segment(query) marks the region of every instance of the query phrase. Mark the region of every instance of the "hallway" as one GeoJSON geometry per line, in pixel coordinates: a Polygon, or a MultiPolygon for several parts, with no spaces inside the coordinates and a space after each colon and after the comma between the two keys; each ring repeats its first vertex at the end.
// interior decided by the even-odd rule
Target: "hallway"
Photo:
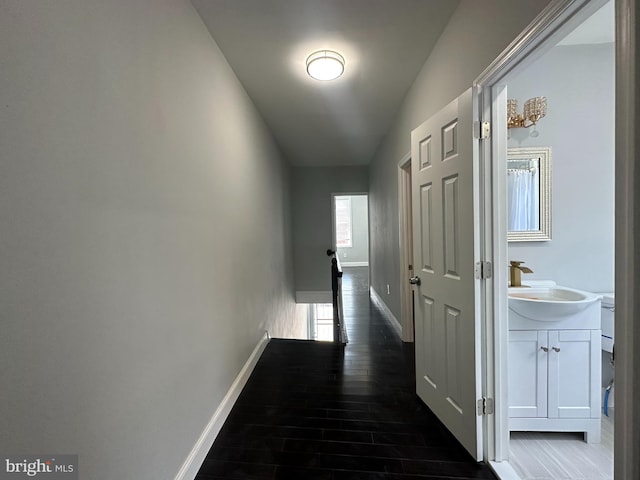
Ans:
{"type": "Polygon", "coordinates": [[[344,311],[349,343],[344,347],[332,343],[282,339],[272,339],[263,354],[199,472],[197,480],[231,479],[362,480],[387,479],[397,480],[422,479],[495,479],[489,468],[474,461],[414,394],[413,344],[403,344],[385,318],[369,300],[368,267],[345,268],[343,280],[344,311]]]}

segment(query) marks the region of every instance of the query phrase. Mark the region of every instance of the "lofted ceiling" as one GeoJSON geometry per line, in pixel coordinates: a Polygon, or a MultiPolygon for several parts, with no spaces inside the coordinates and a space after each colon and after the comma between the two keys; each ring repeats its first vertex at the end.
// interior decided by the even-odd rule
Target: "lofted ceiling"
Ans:
{"type": "Polygon", "coordinates": [[[459,2],[452,0],[191,0],[208,29],[269,127],[287,160],[294,166],[312,166],[365,165],[371,161],[381,142],[390,128],[405,96],[459,2]],[[333,82],[320,82],[307,76],[305,62],[308,55],[320,49],[336,50],[346,58],[345,74],[333,82]]]}

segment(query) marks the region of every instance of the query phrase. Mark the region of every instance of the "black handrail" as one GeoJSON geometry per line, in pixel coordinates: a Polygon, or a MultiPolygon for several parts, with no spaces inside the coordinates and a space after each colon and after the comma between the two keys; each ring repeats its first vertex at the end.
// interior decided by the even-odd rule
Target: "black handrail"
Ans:
{"type": "Polygon", "coordinates": [[[337,257],[335,254],[335,251],[328,249],[327,251],[327,255],[332,257],[331,260],[331,270],[332,288],[334,307],[336,306],[339,288],[339,278],[341,278],[343,274],[341,266],[337,257]]]}
{"type": "Polygon", "coordinates": [[[334,250],[328,249],[326,253],[331,257],[331,270],[332,292],[333,313],[334,327],[334,341],[346,344],[346,334],[343,327],[343,319],[341,291],[341,280],[343,273],[339,260],[334,250]]]}

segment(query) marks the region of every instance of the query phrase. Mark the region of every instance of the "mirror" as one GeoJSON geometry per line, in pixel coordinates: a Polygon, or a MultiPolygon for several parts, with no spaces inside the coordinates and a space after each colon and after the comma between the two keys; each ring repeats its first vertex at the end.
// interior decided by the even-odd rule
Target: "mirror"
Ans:
{"type": "Polygon", "coordinates": [[[530,147],[528,148],[509,148],[507,161],[508,207],[508,241],[545,241],[551,239],[551,147],[530,147]]]}

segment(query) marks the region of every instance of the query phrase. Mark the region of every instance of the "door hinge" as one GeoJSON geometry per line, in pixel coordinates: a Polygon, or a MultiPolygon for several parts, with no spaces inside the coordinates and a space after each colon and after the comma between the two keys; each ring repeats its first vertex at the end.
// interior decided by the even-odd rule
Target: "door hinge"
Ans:
{"type": "Polygon", "coordinates": [[[491,134],[491,122],[487,121],[482,122],[476,121],[475,123],[476,127],[474,128],[475,132],[476,138],[481,139],[486,139],[490,138],[491,134]]]}
{"type": "Polygon", "coordinates": [[[477,401],[477,413],[479,416],[493,414],[494,412],[494,400],[491,398],[483,397],[477,401]]]}
{"type": "Polygon", "coordinates": [[[476,279],[487,279],[492,277],[492,266],[491,262],[485,261],[480,261],[475,263],[475,275],[476,279]]]}
{"type": "Polygon", "coordinates": [[[491,123],[487,121],[481,123],[481,129],[480,138],[482,139],[486,139],[490,138],[491,134],[491,123]]]}

